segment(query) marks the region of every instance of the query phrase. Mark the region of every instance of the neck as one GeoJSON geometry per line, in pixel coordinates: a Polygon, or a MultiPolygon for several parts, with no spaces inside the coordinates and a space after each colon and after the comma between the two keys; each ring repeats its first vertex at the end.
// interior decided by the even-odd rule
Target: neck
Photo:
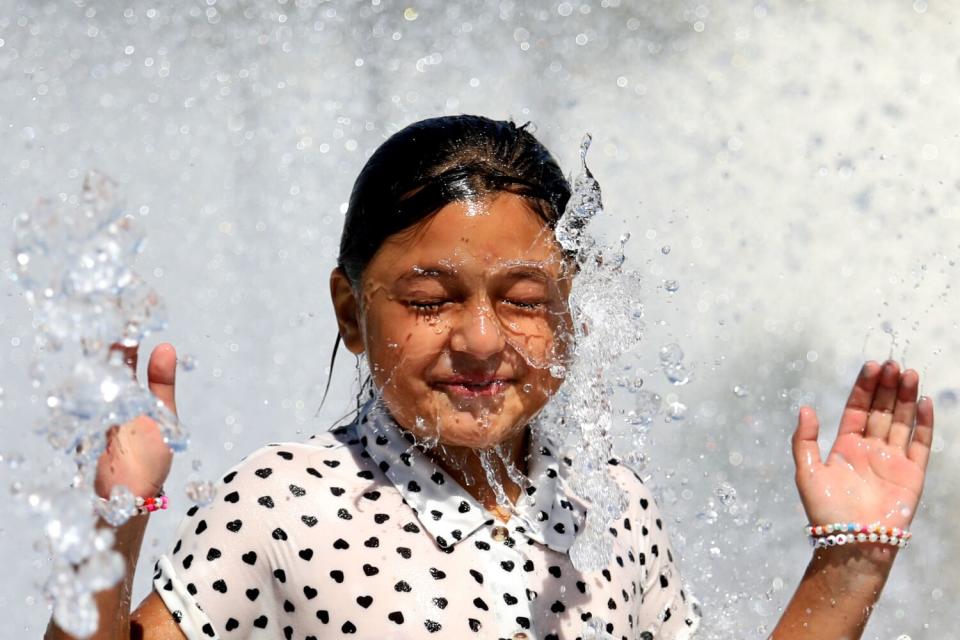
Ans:
{"type": "Polygon", "coordinates": [[[495,480],[502,488],[511,505],[503,505],[498,502],[496,490],[491,485],[483,465],[481,450],[464,447],[441,445],[426,452],[429,457],[459,484],[490,513],[503,522],[507,522],[510,517],[510,508],[519,498],[523,489],[512,480],[506,470],[504,459],[510,462],[515,468],[525,475],[529,428],[525,428],[513,438],[502,443],[499,448],[503,454],[502,458],[496,451],[488,450],[488,456],[495,480]]]}

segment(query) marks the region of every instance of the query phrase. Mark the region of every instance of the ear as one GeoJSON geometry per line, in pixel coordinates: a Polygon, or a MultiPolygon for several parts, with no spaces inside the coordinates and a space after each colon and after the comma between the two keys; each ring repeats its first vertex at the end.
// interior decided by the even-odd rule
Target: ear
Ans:
{"type": "Polygon", "coordinates": [[[360,323],[359,302],[352,286],[344,271],[339,266],[332,271],[330,278],[330,290],[335,313],[342,342],[347,349],[355,355],[363,352],[364,348],[360,323]]]}

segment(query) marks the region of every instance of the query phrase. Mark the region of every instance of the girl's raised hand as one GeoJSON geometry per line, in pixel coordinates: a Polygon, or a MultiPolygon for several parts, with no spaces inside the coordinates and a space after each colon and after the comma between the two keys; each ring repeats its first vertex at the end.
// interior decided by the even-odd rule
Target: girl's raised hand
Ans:
{"type": "MultiPolygon", "coordinates": [[[[107,434],[107,447],[98,462],[95,483],[96,494],[107,498],[115,485],[125,485],[134,495],[146,498],[154,496],[159,492],[171,468],[173,454],[162,438],[159,427],[152,418],[142,415],[122,425],[112,427],[107,434]]],[[[149,390],[176,415],[175,391],[176,353],[172,345],[164,342],[153,349],[147,368],[149,390]]],[[[138,354],[136,346],[128,349],[115,344],[111,349],[122,351],[125,361],[131,368],[135,378],[138,354]]]]}
{"type": "Polygon", "coordinates": [[[919,503],[932,441],[934,420],[932,400],[925,397],[918,401],[919,375],[911,369],[901,372],[897,362],[889,361],[882,365],[871,361],[864,365],[852,390],[842,416],[837,437],[826,461],[822,461],[817,441],[819,426],[815,411],[808,407],[801,407],[797,429],[792,440],[798,490],[810,524],[845,523],[876,524],[904,529],[909,527],[919,503]]]}

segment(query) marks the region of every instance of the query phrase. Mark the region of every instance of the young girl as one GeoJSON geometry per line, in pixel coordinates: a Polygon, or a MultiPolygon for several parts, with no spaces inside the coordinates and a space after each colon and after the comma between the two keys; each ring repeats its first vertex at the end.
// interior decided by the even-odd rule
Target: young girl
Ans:
{"type": "MultiPolygon", "coordinates": [[[[270,444],[250,455],[221,478],[213,504],[190,508],[172,546],[154,568],[154,591],[131,614],[130,591],[147,517],[135,517],[117,531],[117,545],[129,563],[125,582],[98,595],[100,638],[453,638],[571,639],[576,638],[692,638],[700,622],[698,607],[682,583],[657,506],[639,478],[615,459],[606,469],[629,498],[625,511],[608,523],[613,545],[610,565],[593,573],[576,570],[568,553],[592,506],[569,489],[570,461],[536,416],[562,383],[550,365],[566,361],[572,350],[568,298],[577,268],[555,239],[554,228],[571,192],[555,160],[523,126],[464,115],[421,121],[394,135],[373,154],[355,183],[330,288],[344,347],[367,358],[374,392],[351,423],[300,443],[270,444]]],[[[811,525],[830,525],[807,533],[821,539],[800,585],[774,632],[774,638],[858,638],[876,601],[917,507],[932,439],[933,409],[929,399],[917,400],[919,376],[892,363],[867,362],[854,385],[831,453],[823,462],[817,446],[818,422],[812,409],[802,408],[793,441],[799,493],[811,525]]],[[[146,499],[157,495],[169,472],[172,457],[151,420],[143,418],[119,428],[99,463],[96,490],[104,498],[117,483],[146,499]]],[[[174,411],[175,351],[163,343],[151,353],[147,377],[152,391],[174,411]]],[[[51,622],[46,638],[67,637],[51,622]]],[[[127,355],[135,370],[136,350],[127,355]]]]}

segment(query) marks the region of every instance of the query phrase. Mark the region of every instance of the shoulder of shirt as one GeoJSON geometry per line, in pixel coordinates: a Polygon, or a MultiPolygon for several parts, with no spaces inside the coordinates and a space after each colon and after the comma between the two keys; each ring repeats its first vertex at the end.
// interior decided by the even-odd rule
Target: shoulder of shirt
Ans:
{"type": "Polygon", "coordinates": [[[338,467],[357,468],[355,458],[360,455],[362,448],[353,424],[349,424],[335,427],[329,430],[312,435],[306,441],[285,441],[268,443],[246,455],[221,477],[221,482],[228,483],[238,474],[253,469],[260,469],[270,466],[276,459],[276,463],[301,461],[308,467],[313,464],[318,464],[318,469],[327,473],[338,467]]]}
{"type": "Polygon", "coordinates": [[[632,478],[630,481],[635,483],[644,484],[643,480],[639,473],[630,465],[622,459],[616,456],[611,458],[607,461],[607,465],[610,472],[616,476],[624,476],[632,478]]]}
{"type": "Polygon", "coordinates": [[[625,490],[636,496],[652,500],[652,493],[643,480],[640,474],[630,465],[621,459],[616,457],[609,459],[607,467],[610,474],[620,485],[625,490]]]}

